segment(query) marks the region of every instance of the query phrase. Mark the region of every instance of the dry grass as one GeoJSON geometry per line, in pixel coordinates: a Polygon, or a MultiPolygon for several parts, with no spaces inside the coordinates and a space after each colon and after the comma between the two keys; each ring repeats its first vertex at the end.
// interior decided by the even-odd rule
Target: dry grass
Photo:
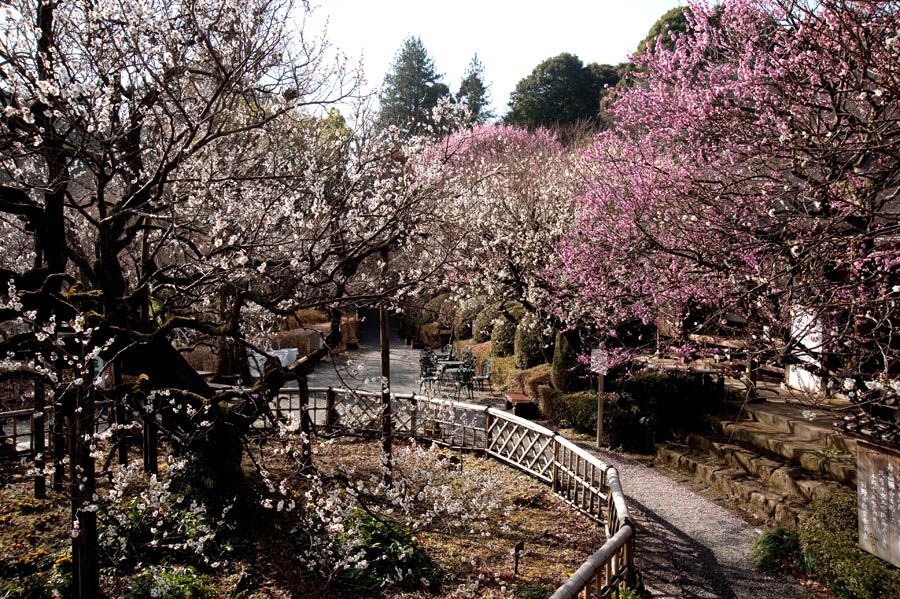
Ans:
{"type": "MultiPolygon", "coordinates": [[[[469,454],[457,454],[446,463],[471,475],[491,473],[499,477],[503,505],[515,506],[505,521],[477,521],[465,532],[434,529],[416,534],[416,539],[441,569],[440,591],[405,591],[387,588],[378,595],[389,599],[485,597],[499,599],[548,597],[602,542],[602,530],[553,496],[546,486],[493,460],[469,454]],[[515,544],[524,543],[517,574],[513,570],[513,556],[515,544]]],[[[297,550],[290,532],[304,521],[297,515],[248,505],[239,515],[245,522],[245,550],[233,560],[207,572],[215,596],[233,596],[239,583],[245,599],[312,597],[319,599],[338,599],[373,596],[370,592],[335,581],[326,581],[305,570],[296,560],[297,550]]],[[[31,482],[23,476],[20,464],[5,462],[0,519],[0,565],[6,572],[35,557],[50,561],[65,555],[68,545],[69,522],[64,494],[51,493],[50,501],[30,505],[31,482]]],[[[353,438],[314,443],[314,463],[322,469],[351,468],[361,477],[378,474],[380,451],[377,441],[353,438]]],[[[262,445],[262,465],[277,478],[291,473],[292,464],[270,452],[268,443],[262,445]]],[[[291,492],[300,499],[308,485],[302,476],[290,479],[291,492]]],[[[244,466],[251,486],[261,486],[254,467],[248,460],[244,466]]],[[[120,577],[106,583],[122,589],[124,582],[120,577]]]]}

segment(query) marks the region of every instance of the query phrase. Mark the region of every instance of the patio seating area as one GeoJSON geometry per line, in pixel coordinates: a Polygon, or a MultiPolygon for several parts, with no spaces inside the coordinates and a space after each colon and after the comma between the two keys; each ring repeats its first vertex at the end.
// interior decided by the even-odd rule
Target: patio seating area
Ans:
{"type": "Polygon", "coordinates": [[[418,380],[420,392],[427,393],[431,395],[442,395],[457,399],[464,398],[473,400],[476,383],[482,391],[486,380],[489,386],[489,380],[492,364],[489,358],[483,359],[478,372],[476,356],[467,347],[459,355],[455,354],[452,344],[448,344],[440,351],[423,350],[420,357],[420,376],[418,380]]]}

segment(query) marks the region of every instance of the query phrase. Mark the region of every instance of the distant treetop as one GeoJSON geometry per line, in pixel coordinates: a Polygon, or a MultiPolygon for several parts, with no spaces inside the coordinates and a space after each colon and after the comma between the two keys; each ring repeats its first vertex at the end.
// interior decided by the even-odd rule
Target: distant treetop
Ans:
{"type": "Polygon", "coordinates": [[[468,107],[471,122],[484,123],[495,116],[490,109],[491,101],[489,87],[484,81],[484,67],[475,53],[469,64],[463,77],[456,99],[460,103],[468,107]]]}
{"type": "Polygon", "coordinates": [[[398,51],[389,71],[386,75],[384,88],[379,97],[381,108],[379,123],[383,128],[393,125],[405,132],[412,134],[419,132],[432,121],[431,112],[441,98],[450,96],[449,87],[441,81],[443,75],[436,72],[433,59],[429,56],[424,45],[419,37],[408,36],[398,51]]]}
{"type": "Polygon", "coordinates": [[[557,127],[572,125],[579,122],[596,122],[600,104],[606,85],[615,85],[619,77],[616,68],[610,65],[584,64],[576,55],[564,53],[541,62],[527,77],[519,81],[511,95],[509,103],[509,111],[504,119],[507,123],[532,129],[540,126],[557,127]]]}

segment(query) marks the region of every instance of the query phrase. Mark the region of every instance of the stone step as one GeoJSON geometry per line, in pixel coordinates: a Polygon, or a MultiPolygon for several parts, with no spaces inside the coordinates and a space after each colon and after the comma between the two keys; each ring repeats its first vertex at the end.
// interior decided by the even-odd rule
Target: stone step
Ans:
{"type": "Polygon", "coordinates": [[[776,525],[796,529],[806,502],[798,499],[788,494],[768,487],[741,468],[732,466],[709,454],[681,443],[670,443],[658,449],[657,458],[662,464],[690,476],[696,481],[725,496],[756,516],[776,525]]]}
{"type": "Polygon", "coordinates": [[[792,464],[812,473],[822,474],[847,485],[856,486],[856,454],[826,444],[819,440],[812,440],[801,437],[789,432],[784,432],[759,421],[731,422],[722,420],[719,424],[720,431],[730,443],[743,446],[753,451],[758,451],[768,457],[784,458],[792,464]]]}
{"type": "Polygon", "coordinates": [[[744,411],[752,420],[771,427],[781,432],[790,434],[800,439],[812,441],[821,441],[825,449],[832,449],[845,453],[856,455],[856,440],[839,431],[835,426],[841,419],[822,410],[817,411],[813,409],[802,410],[798,407],[780,402],[767,401],[759,404],[749,404],[744,407],[744,411]],[[804,412],[809,417],[804,417],[804,412]]]}
{"type": "Polygon", "coordinates": [[[728,466],[741,469],[748,475],[759,480],[762,484],[778,492],[784,493],[802,503],[825,497],[841,487],[840,483],[822,477],[778,460],[768,458],[736,444],[714,440],[702,435],[691,433],[684,438],[687,446],[698,451],[712,455],[728,466]]]}

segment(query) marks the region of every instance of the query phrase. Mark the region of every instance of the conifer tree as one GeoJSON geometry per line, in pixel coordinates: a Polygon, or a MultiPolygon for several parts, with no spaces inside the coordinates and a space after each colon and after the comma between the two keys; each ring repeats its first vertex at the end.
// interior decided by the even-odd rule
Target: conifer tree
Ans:
{"type": "Polygon", "coordinates": [[[420,38],[409,36],[398,51],[385,80],[385,86],[379,97],[381,108],[379,123],[382,127],[394,125],[406,133],[413,134],[421,131],[423,127],[431,123],[431,111],[441,98],[450,96],[449,87],[441,81],[442,75],[436,72],[433,59],[429,55],[420,38]]]}
{"type": "Polygon", "coordinates": [[[491,101],[489,87],[484,81],[484,66],[475,53],[467,68],[457,94],[457,101],[468,108],[471,121],[482,124],[495,116],[490,108],[491,101]]]}

